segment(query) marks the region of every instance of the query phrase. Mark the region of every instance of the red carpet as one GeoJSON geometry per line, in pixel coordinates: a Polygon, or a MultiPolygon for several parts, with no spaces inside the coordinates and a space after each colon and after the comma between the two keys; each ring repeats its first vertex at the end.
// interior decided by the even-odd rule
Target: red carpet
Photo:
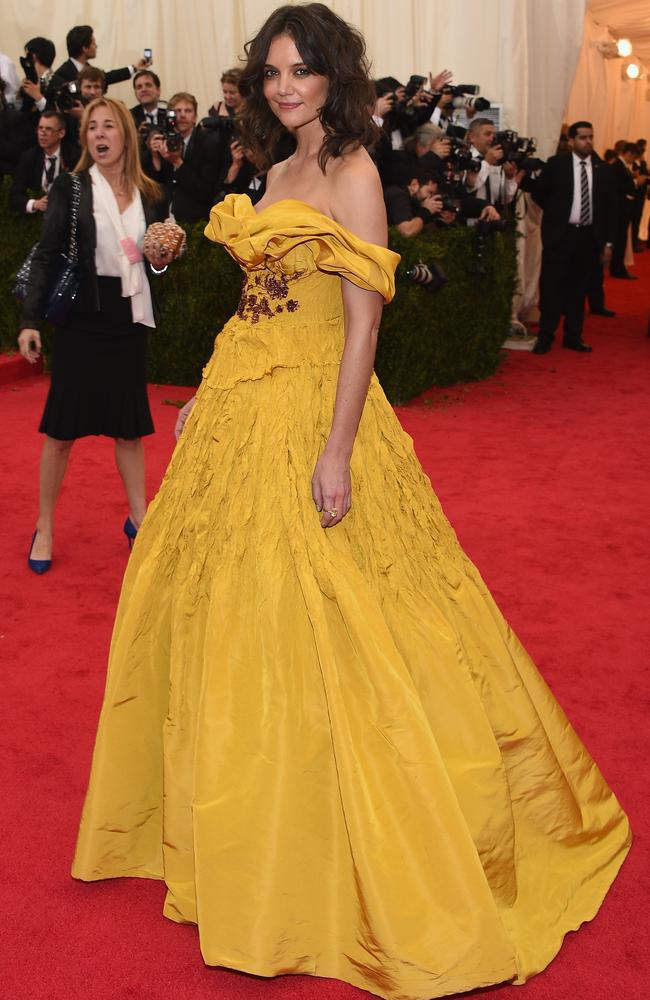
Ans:
{"type": "MultiPolygon", "coordinates": [[[[584,338],[596,348],[590,357],[555,348],[548,356],[508,353],[500,372],[487,382],[431,392],[399,413],[464,544],[630,814],[636,839],[631,855],[596,920],[568,938],[558,960],[521,990],[504,986],[479,995],[497,1000],[646,1000],[648,989],[648,664],[650,644],[648,573],[650,502],[650,340],[646,337],[650,293],[650,253],[644,254],[636,269],[645,280],[609,284],[607,304],[618,311],[617,320],[588,320],[584,338]]],[[[79,441],[61,499],[54,570],[41,579],[28,572],[25,559],[36,513],[39,436],[35,431],[48,382],[39,376],[0,387],[2,430],[0,633],[4,681],[0,712],[2,740],[2,863],[0,897],[3,912],[1,994],[9,1000],[350,1000],[368,995],[337,982],[290,976],[268,981],[202,966],[195,928],[168,923],[161,914],[164,889],[159,883],[127,880],[87,886],[71,880],[69,870],[102,691],[111,624],[128,549],[121,528],[126,512],[108,441],[79,441]]],[[[171,451],[175,409],[164,402],[188,398],[185,389],[155,387],[151,393],[158,433],[147,443],[150,487],[154,491],[171,451]]]]}

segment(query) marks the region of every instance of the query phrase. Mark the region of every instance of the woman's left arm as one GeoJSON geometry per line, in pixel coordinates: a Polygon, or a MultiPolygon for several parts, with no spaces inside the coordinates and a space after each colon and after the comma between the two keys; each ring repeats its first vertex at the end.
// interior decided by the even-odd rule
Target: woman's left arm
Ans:
{"type": "MultiPolygon", "coordinates": [[[[348,513],[352,501],[351,490],[350,463],[355,439],[373,369],[378,334],[384,301],[379,293],[360,288],[346,279],[342,279],[345,332],[345,342],[339,373],[332,425],[326,445],[317,462],[312,479],[312,495],[318,511],[322,512],[321,525],[325,528],[335,525],[348,513]]],[[[374,168],[363,166],[360,170],[339,171],[333,202],[336,220],[362,239],[386,247],[387,237],[386,215],[379,179],[374,168]]]]}

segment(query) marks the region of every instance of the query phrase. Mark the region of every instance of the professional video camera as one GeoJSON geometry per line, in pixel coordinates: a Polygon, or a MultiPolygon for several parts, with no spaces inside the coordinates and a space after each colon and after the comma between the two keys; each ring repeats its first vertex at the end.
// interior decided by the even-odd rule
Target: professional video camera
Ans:
{"type": "Polygon", "coordinates": [[[535,138],[521,137],[515,130],[504,130],[495,133],[492,145],[501,147],[504,155],[504,162],[514,163],[520,170],[533,171],[540,170],[546,162],[533,155],[537,148],[535,138]]]}
{"type": "Polygon", "coordinates": [[[183,145],[183,138],[176,129],[176,112],[172,109],[164,109],[165,113],[165,122],[162,124],[152,124],[148,122],[143,122],[139,128],[139,132],[145,142],[153,134],[160,135],[166,141],[167,149],[171,152],[179,152],[183,145]]]}
{"type": "Polygon", "coordinates": [[[455,109],[470,108],[477,112],[483,111],[490,108],[490,101],[480,96],[480,88],[478,85],[460,84],[455,86],[447,84],[441,89],[441,94],[446,95],[452,95],[451,106],[455,109]]]}

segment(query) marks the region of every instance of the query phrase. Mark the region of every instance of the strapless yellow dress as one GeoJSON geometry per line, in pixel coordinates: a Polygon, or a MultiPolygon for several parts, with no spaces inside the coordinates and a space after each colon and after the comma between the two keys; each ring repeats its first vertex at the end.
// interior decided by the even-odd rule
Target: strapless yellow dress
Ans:
{"type": "Polygon", "coordinates": [[[353,508],[340,525],[324,532],[312,501],[310,479],[331,424],[344,333],[341,277],[391,300],[397,254],[364,241],[304,202],[285,200],[256,213],[247,196],[231,195],[213,209],[206,235],[225,246],[247,275],[239,308],[221,332],[170,467],[139,533],[126,573],[113,637],[107,685],[73,870],[84,881],[133,875],[166,881],[165,914],[175,921],[197,923],[204,962],[266,976],[293,973],[339,978],[389,1000],[423,1000],[509,980],[521,982],[548,965],[568,932],[594,916],[627,851],[630,839],[627,817],[461,548],[376,378],[372,378],[352,457],[353,508]]]}

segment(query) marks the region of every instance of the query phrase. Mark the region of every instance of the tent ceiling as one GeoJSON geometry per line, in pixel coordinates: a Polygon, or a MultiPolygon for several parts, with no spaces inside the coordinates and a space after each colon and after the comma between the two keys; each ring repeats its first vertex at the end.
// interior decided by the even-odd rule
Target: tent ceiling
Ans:
{"type": "Polygon", "coordinates": [[[633,54],[650,72],[650,3],[646,0],[589,0],[588,7],[595,21],[608,27],[614,38],[629,38],[633,46],[633,54]]]}

